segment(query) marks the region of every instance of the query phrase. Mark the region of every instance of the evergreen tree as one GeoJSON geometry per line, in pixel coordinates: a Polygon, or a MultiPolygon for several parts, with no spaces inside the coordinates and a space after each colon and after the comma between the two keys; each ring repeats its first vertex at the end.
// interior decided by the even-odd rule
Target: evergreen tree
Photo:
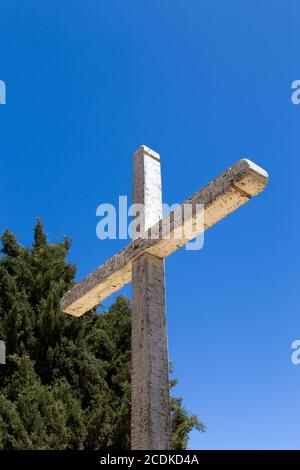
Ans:
{"type": "MultiPolygon", "coordinates": [[[[74,284],[75,266],[67,263],[66,256],[70,247],[70,240],[66,239],[60,244],[48,244],[42,222],[38,219],[34,231],[34,240],[31,248],[25,248],[19,245],[14,234],[8,231],[3,232],[0,265],[0,338],[6,342],[7,354],[7,364],[0,369],[0,449],[130,449],[130,376],[131,326],[130,303],[124,296],[119,296],[108,312],[98,314],[95,309],[80,318],[70,317],[58,309],[61,295],[74,284]]],[[[189,432],[194,428],[204,431],[205,427],[196,417],[187,413],[183,407],[181,398],[172,398],[172,444],[174,449],[183,449],[187,446],[189,432]]]]}

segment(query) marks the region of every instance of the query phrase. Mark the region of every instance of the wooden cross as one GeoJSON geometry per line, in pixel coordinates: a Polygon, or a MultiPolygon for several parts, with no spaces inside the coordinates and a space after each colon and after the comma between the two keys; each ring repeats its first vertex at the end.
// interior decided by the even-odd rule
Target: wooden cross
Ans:
{"type": "Polygon", "coordinates": [[[61,301],[61,310],[75,316],[82,315],[128,283],[132,282],[132,322],[131,443],[132,449],[152,450],[161,450],[170,449],[171,431],[171,422],[169,388],[168,354],[166,328],[165,283],[164,276],[164,258],[186,244],[190,239],[185,230],[188,224],[195,222],[196,213],[194,209],[199,203],[204,205],[204,226],[199,226],[192,238],[209,228],[262,191],[266,186],[268,179],[267,173],[248,159],[240,160],[218,177],[183,203],[192,206],[192,211],[185,212],[182,204],[180,228],[173,215],[165,225],[162,217],[162,196],[160,162],[160,156],[145,146],[140,146],[134,156],[133,189],[133,203],[143,203],[145,208],[144,226],[140,228],[147,236],[140,236],[115,255],[65,294],[61,301]],[[178,228],[182,229],[182,238],[177,238],[178,228]]]}

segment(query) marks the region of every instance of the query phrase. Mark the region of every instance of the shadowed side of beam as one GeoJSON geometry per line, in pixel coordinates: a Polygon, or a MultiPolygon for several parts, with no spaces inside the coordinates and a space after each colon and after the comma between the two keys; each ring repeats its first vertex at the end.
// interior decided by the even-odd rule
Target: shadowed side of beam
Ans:
{"type": "MultiPolygon", "coordinates": [[[[169,255],[187,243],[189,238],[174,239],[174,235],[178,228],[172,218],[168,231],[168,238],[166,238],[164,219],[157,223],[147,231],[147,237],[143,236],[133,241],[117,254],[103,264],[95,271],[67,292],[62,299],[60,306],[61,310],[75,316],[80,316],[95,306],[130,282],[132,278],[132,262],[143,254],[147,252],[159,258],[163,258],[169,255]]],[[[257,195],[265,188],[268,180],[268,174],[261,168],[249,160],[245,159],[238,161],[230,168],[183,203],[181,207],[188,203],[194,207],[198,204],[204,204],[204,230],[209,228],[257,195]]],[[[195,218],[194,210],[191,215],[182,221],[183,233],[185,224],[190,224],[191,218],[195,218]]],[[[201,233],[203,227],[198,233],[194,234],[192,238],[201,233]]]]}

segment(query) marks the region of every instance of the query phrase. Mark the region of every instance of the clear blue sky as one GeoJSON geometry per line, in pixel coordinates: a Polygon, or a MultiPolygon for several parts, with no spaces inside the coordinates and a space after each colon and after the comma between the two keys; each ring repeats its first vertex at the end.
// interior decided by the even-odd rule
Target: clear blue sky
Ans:
{"type": "Polygon", "coordinates": [[[78,280],[86,275],[122,247],[125,241],[101,241],[96,238],[96,206],[103,202],[116,203],[119,195],[131,195],[132,155],[139,144],[145,144],[161,153],[165,203],[181,202],[241,157],[249,157],[270,172],[270,184],[265,192],[206,233],[204,250],[194,252],[181,250],[167,260],[166,269],[169,346],[175,376],[181,380],[175,391],[184,397],[187,409],[198,414],[208,427],[207,434],[192,433],[190,448],[210,449],[255,448],[300,448],[299,407],[300,367],[291,364],[291,341],[300,338],[299,305],[300,252],[299,247],[299,131],[300,107],[291,103],[291,82],[300,78],[299,57],[299,0],[180,0],[124,1],[0,0],[0,78],[7,84],[7,104],[0,107],[0,137],[1,174],[0,195],[0,231],[10,227],[25,246],[31,242],[35,216],[42,216],[50,240],[56,242],[66,233],[74,240],[69,259],[78,264],[78,280]]]}

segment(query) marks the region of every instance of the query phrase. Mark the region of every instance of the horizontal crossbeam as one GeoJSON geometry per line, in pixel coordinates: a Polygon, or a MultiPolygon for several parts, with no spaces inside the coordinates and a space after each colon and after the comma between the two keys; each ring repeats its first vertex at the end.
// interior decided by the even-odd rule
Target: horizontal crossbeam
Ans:
{"type": "Polygon", "coordinates": [[[257,195],[265,188],[268,180],[268,174],[261,168],[249,160],[243,159],[237,162],[230,168],[183,203],[181,207],[182,219],[180,227],[174,217],[170,219],[170,223],[165,223],[165,219],[160,220],[143,235],[132,242],[67,292],[61,300],[61,310],[74,316],[79,316],[96,306],[109,296],[131,282],[132,276],[132,263],[146,252],[162,259],[168,256],[187,243],[191,239],[186,236],[185,226],[191,227],[191,217],[194,221],[196,214],[196,210],[184,212],[183,207],[188,204],[195,208],[202,203],[204,207],[204,225],[199,226],[198,232],[193,234],[192,238],[209,228],[257,195]],[[178,240],[178,229],[181,229],[184,236],[178,240]]]}

